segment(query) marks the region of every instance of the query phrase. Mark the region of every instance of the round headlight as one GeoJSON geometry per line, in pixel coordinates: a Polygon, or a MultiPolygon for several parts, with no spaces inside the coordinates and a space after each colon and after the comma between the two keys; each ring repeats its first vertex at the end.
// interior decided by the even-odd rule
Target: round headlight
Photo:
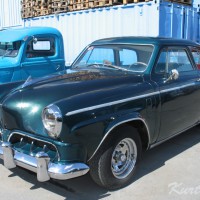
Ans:
{"type": "Polygon", "coordinates": [[[62,125],[62,115],[60,110],[57,106],[52,104],[52,105],[47,106],[43,111],[42,114],[42,119],[44,126],[47,131],[49,136],[55,138],[59,137],[60,133],[61,133],[62,125]]]}

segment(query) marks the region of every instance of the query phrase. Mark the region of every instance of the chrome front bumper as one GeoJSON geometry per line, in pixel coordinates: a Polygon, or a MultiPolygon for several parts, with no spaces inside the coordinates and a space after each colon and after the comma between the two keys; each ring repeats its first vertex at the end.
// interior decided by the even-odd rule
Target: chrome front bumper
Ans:
{"type": "Polygon", "coordinates": [[[73,178],[84,175],[85,174],[89,171],[89,167],[86,164],[82,163],[70,163],[65,165],[63,164],[58,164],[50,162],[50,160],[49,156],[45,152],[41,152],[37,153],[35,157],[30,156],[12,149],[11,143],[7,142],[0,142],[0,157],[4,162],[4,166],[9,169],[15,168],[17,166],[27,169],[36,173],[37,173],[37,177],[38,181],[42,182],[47,181],[51,178],[62,180],[70,179],[73,178]]]}

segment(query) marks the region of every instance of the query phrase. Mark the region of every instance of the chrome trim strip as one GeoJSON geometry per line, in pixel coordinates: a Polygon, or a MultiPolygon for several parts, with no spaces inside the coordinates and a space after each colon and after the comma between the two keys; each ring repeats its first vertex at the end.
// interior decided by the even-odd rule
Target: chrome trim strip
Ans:
{"type": "MultiPolygon", "coordinates": [[[[65,180],[73,178],[84,175],[85,174],[89,171],[89,167],[86,164],[82,163],[74,163],[62,164],[49,162],[45,168],[44,164],[43,164],[48,157],[40,156],[39,155],[40,161],[35,157],[30,156],[14,150],[10,147],[10,150],[13,150],[13,154],[11,155],[15,163],[15,164],[33,172],[37,173],[37,178],[39,174],[39,178],[38,181],[47,181],[48,177],[60,180],[65,180]]],[[[10,154],[4,154],[2,149],[2,145],[5,143],[0,142],[0,156],[3,160],[9,156],[10,156],[10,154]]],[[[43,152],[41,152],[42,156],[43,152]]]]}
{"type": "Polygon", "coordinates": [[[142,98],[147,97],[158,94],[161,92],[153,92],[151,93],[137,96],[124,99],[111,102],[97,105],[93,106],[80,109],[72,111],[69,112],[64,115],[69,116],[80,113],[87,111],[88,111],[100,108],[110,106],[117,104],[118,104],[130,101],[142,98]]]}
{"type": "Polygon", "coordinates": [[[137,96],[124,99],[110,102],[88,107],[79,109],[72,111],[69,112],[65,114],[65,116],[69,116],[84,112],[89,111],[96,109],[105,107],[114,105],[127,102],[130,101],[136,100],[138,99],[145,98],[150,96],[157,95],[161,93],[164,93],[172,91],[179,89],[183,89],[190,86],[194,86],[196,84],[194,83],[189,83],[191,84],[186,84],[179,87],[176,87],[172,88],[159,91],[146,94],[140,95],[137,96]]]}
{"type": "Polygon", "coordinates": [[[189,83],[191,84],[186,84],[179,87],[174,87],[169,89],[161,90],[160,93],[164,93],[169,92],[180,89],[183,89],[187,87],[193,86],[196,84],[194,83],[189,83]]]}
{"type": "Polygon", "coordinates": [[[151,149],[169,140],[183,133],[184,132],[185,132],[190,129],[194,127],[199,124],[198,121],[197,123],[185,129],[184,130],[177,133],[171,136],[170,136],[167,138],[163,140],[150,145],[149,148],[150,149],[151,149]]]}
{"type": "Polygon", "coordinates": [[[9,136],[8,138],[8,142],[10,142],[11,137],[16,134],[19,135],[30,138],[34,140],[42,142],[47,143],[53,146],[54,146],[55,150],[56,149],[58,157],[58,161],[60,161],[60,156],[56,146],[52,143],[47,141],[35,138],[31,136],[27,135],[23,133],[16,132],[12,132],[9,136]]]}
{"type": "Polygon", "coordinates": [[[122,121],[116,124],[108,131],[107,132],[104,136],[100,143],[92,155],[88,160],[87,162],[89,162],[96,153],[104,141],[112,130],[118,126],[122,124],[127,122],[139,120],[143,122],[147,130],[148,138],[148,144],[147,149],[149,149],[150,139],[150,134],[149,129],[147,125],[147,124],[144,119],[140,118],[132,118],[134,119],[130,119],[122,121]]]}

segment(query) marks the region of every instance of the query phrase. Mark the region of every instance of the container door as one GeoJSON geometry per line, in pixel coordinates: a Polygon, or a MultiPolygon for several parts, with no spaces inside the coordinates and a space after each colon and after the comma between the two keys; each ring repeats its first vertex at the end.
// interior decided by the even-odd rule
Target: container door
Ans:
{"type": "Polygon", "coordinates": [[[160,6],[160,12],[159,31],[159,36],[164,37],[183,38],[183,32],[184,14],[184,8],[175,4],[171,4],[167,3],[168,4],[162,3],[160,6]]]}

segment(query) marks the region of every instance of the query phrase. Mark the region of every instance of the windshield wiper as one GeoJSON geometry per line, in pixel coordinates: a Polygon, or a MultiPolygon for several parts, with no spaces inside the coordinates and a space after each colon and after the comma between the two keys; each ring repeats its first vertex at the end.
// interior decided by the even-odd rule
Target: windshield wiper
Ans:
{"type": "Polygon", "coordinates": [[[128,71],[132,72],[132,70],[131,70],[117,66],[108,64],[104,64],[102,65],[110,68],[121,70],[124,71],[128,71]]]}
{"type": "MultiPolygon", "coordinates": [[[[94,63],[92,64],[84,65],[84,68],[90,68],[88,67],[99,68],[103,68],[104,67],[116,69],[124,71],[131,71],[132,73],[132,70],[131,70],[117,66],[109,64],[105,64],[104,62],[104,64],[100,63],[94,63]]],[[[77,65],[73,68],[80,68],[78,67],[83,68],[83,66],[77,65]]]]}

